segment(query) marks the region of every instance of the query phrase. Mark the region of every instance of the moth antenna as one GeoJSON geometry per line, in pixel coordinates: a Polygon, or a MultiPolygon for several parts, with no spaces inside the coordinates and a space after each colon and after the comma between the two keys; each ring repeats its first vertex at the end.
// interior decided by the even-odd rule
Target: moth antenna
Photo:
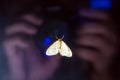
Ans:
{"type": "Polygon", "coordinates": [[[57,35],[54,37],[57,39],[59,39],[57,35]]]}
{"type": "Polygon", "coordinates": [[[58,38],[57,34],[56,37],[55,35],[56,39],[63,39],[64,38],[64,34],[61,38],[58,38]]]}
{"type": "Polygon", "coordinates": [[[64,35],[63,35],[61,39],[65,38],[64,37],[64,35]]]}

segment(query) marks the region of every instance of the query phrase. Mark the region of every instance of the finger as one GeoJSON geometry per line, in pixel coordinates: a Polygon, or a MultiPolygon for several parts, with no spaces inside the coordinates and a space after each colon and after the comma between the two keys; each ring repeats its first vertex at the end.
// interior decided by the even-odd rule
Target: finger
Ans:
{"type": "Polygon", "coordinates": [[[114,36],[113,32],[111,32],[108,28],[108,26],[103,25],[95,23],[86,23],[84,24],[80,27],[82,28],[77,30],[77,34],[80,36],[81,35],[92,35],[92,34],[97,37],[99,36],[100,38],[100,36],[104,38],[107,37],[105,38],[109,40],[107,41],[111,41],[111,43],[114,43],[116,41],[115,34],[114,36]]]}
{"type": "Polygon", "coordinates": [[[26,24],[21,23],[18,23],[14,24],[6,28],[6,32],[5,30],[6,35],[9,35],[18,33],[22,32],[20,33],[26,33],[32,35],[36,34],[37,30],[34,28],[30,27],[26,24]]]}
{"type": "Polygon", "coordinates": [[[97,55],[104,55],[105,53],[105,56],[108,52],[110,56],[110,53],[113,53],[112,49],[113,50],[115,45],[110,43],[111,42],[107,42],[106,40],[100,38],[93,35],[88,36],[82,35],[84,36],[80,36],[82,37],[76,40],[77,43],[76,44],[80,45],[82,49],[83,49],[89,50],[89,52],[93,51],[91,52],[96,52],[97,55]]]}
{"type": "Polygon", "coordinates": [[[82,15],[80,16],[91,18],[103,20],[109,20],[109,19],[108,15],[104,12],[99,11],[95,10],[87,9],[82,9],[84,10],[80,10],[79,15],[82,15]]]}
{"type": "Polygon", "coordinates": [[[11,56],[16,55],[20,55],[18,51],[17,52],[17,47],[21,48],[22,49],[27,49],[30,45],[30,43],[22,40],[23,39],[15,38],[13,39],[5,40],[3,43],[4,48],[7,55],[11,56]]]}
{"type": "Polygon", "coordinates": [[[24,65],[23,63],[24,63],[22,59],[23,59],[22,56],[22,54],[18,54],[20,53],[16,50],[16,46],[26,47],[28,46],[24,44],[26,43],[24,43],[20,40],[19,39],[17,40],[13,41],[15,40],[10,41],[10,39],[8,42],[8,40],[3,43],[5,51],[8,61],[10,72],[12,79],[13,80],[24,80],[26,75],[25,76],[24,65]]]}
{"type": "Polygon", "coordinates": [[[85,59],[94,61],[100,58],[102,59],[103,57],[108,58],[106,57],[112,56],[112,53],[113,55],[115,48],[114,50],[115,42],[115,37],[111,32],[107,30],[105,26],[103,26],[96,24],[91,23],[87,24],[87,23],[83,25],[81,30],[78,31],[80,32],[76,31],[78,32],[78,37],[75,42],[76,42],[76,44],[80,45],[80,47],[78,51],[77,50],[77,54],[81,57],[85,58],[85,59]]]}
{"type": "Polygon", "coordinates": [[[30,22],[34,24],[34,25],[38,25],[38,26],[42,24],[43,23],[43,19],[41,19],[37,17],[32,14],[27,14],[21,17],[21,18],[30,22]]]}

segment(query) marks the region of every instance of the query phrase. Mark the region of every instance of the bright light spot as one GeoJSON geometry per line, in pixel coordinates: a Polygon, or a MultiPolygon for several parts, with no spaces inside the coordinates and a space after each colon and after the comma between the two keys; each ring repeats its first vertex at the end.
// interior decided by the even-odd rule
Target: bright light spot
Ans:
{"type": "Polygon", "coordinates": [[[112,1],[110,0],[91,0],[90,3],[90,7],[93,9],[101,9],[106,10],[110,9],[112,5],[112,1]]]}
{"type": "Polygon", "coordinates": [[[44,39],[44,46],[48,46],[52,41],[51,38],[47,37],[44,39]]]}

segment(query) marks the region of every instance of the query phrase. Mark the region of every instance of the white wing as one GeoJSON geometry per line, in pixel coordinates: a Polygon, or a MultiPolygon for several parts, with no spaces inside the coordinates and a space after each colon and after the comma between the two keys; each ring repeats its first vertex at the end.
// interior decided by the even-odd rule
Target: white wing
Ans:
{"type": "Polygon", "coordinates": [[[60,45],[60,41],[58,40],[52,44],[46,51],[46,55],[50,56],[58,54],[60,45]]]}
{"type": "Polygon", "coordinates": [[[61,43],[60,54],[61,56],[72,57],[72,52],[70,48],[64,43],[66,42],[61,41],[61,43]]]}

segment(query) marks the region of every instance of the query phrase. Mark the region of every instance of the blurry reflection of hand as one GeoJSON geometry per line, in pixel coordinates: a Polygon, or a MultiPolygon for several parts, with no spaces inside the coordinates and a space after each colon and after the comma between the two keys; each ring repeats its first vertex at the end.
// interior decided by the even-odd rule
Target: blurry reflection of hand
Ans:
{"type": "MultiPolygon", "coordinates": [[[[26,80],[25,78],[26,78],[25,66],[26,64],[28,67],[28,71],[27,80],[42,80],[46,80],[53,74],[55,70],[58,66],[59,64],[60,58],[61,57],[57,56],[52,57],[46,61],[43,61],[40,55],[39,56],[40,52],[36,47],[34,43],[35,42],[31,40],[27,41],[26,41],[19,36],[14,36],[11,38],[7,38],[4,42],[4,47],[8,61],[10,72],[11,80],[26,80]],[[22,55],[25,54],[27,55],[27,63],[25,64],[24,63],[22,55]],[[27,51],[25,53],[21,50],[23,49],[27,51]]],[[[37,33],[37,29],[32,26],[22,22],[18,22],[16,23],[11,25],[6,28],[5,32],[6,36],[10,36],[18,33],[25,33],[31,36],[33,36],[37,33]]],[[[27,14],[29,15],[22,16],[22,19],[24,19],[35,25],[41,25],[43,21],[42,19],[39,19],[35,17],[31,14],[27,14]]]]}
{"type": "MultiPolygon", "coordinates": [[[[76,42],[77,45],[78,43],[78,49],[76,49],[76,54],[77,52],[78,57],[86,61],[90,62],[93,66],[96,72],[97,77],[99,75],[106,77],[109,72],[107,72],[110,67],[111,64],[113,59],[116,54],[117,49],[116,46],[116,38],[114,34],[110,29],[111,23],[106,23],[110,20],[107,14],[104,13],[99,11],[89,10],[81,10],[80,13],[81,16],[96,20],[99,20],[103,22],[103,24],[99,22],[91,21],[93,22],[86,22],[82,24],[78,30],[77,28],[77,33],[78,37],[77,37],[75,42],[76,42]]],[[[110,80],[112,79],[108,79],[99,77],[98,79],[94,79],[97,80],[110,80]]],[[[109,78],[111,77],[110,75],[109,78]]]]}

